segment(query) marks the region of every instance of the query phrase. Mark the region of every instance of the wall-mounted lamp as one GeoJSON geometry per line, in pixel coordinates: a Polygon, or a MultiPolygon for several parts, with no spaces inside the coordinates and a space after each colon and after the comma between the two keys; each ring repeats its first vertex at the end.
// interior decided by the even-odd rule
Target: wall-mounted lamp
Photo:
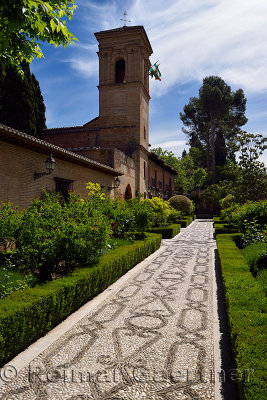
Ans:
{"type": "Polygon", "coordinates": [[[113,189],[117,189],[120,185],[120,180],[118,176],[115,180],[115,186],[113,187],[108,187],[108,191],[111,191],[113,189]]]}
{"type": "Polygon", "coordinates": [[[38,179],[43,176],[51,174],[54,170],[55,166],[56,163],[54,158],[53,158],[52,154],[46,159],[45,163],[45,167],[48,172],[44,172],[40,173],[36,172],[34,174],[34,180],[38,179]]]}

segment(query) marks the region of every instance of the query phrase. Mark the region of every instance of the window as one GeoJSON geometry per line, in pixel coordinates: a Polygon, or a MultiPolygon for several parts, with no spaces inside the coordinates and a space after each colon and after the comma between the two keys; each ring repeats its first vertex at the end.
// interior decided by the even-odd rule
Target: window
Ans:
{"type": "Polygon", "coordinates": [[[146,128],[144,126],[144,139],[146,139],[146,128]]]}
{"type": "Polygon", "coordinates": [[[60,193],[64,199],[66,201],[67,201],[69,196],[69,192],[72,191],[73,185],[73,180],[70,180],[62,178],[55,177],[56,185],[56,193],[60,193]]]}
{"type": "Polygon", "coordinates": [[[146,163],[144,160],[144,178],[146,178],[146,163]]]}
{"type": "Polygon", "coordinates": [[[117,61],[115,67],[115,83],[122,83],[124,82],[125,74],[125,61],[122,59],[121,59],[117,61]]]}

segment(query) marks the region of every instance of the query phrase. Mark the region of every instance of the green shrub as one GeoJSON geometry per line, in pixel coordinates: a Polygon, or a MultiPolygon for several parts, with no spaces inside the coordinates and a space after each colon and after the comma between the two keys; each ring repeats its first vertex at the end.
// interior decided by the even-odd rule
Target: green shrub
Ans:
{"type": "Polygon", "coordinates": [[[0,209],[0,245],[4,251],[10,250],[14,247],[16,235],[20,225],[21,213],[17,208],[13,208],[10,202],[6,203],[2,203],[0,209]]]}
{"type": "Polygon", "coordinates": [[[78,266],[87,265],[95,261],[105,244],[110,232],[110,222],[104,216],[93,201],[89,199],[84,200],[78,195],[70,194],[68,202],[61,204],[60,197],[44,192],[41,198],[35,199],[23,214],[16,241],[18,260],[21,269],[28,269],[32,272],[38,269],[42,280],[51,279],[52,272],[63,274],[78,266]]]}
{"type": "Polygon", "coordinates": [[[130,269],[160,247],[161,238],[160,235],[148,234],[148,238],[143,241],[137,241],[131,245],[114,249],[107,254],[100,257],[98,262],[92,268],[82,268],[76,269],[66,276],[48,283],[20,292],[16,292],[4,299],[0,300],[0,367],[9,360],[34,342],[96,295],[100,293],[130,269]]]}
{"type": "Polygon", "coordinates": [[[138,196],[133,199],[127,202],[133,211],[134,217],[134,230],[137,231],[141,232],[142,234],[153,224],[154,216],[153,208],[150,206],[152,205],[147,202],[147,200],[142,200],[140,196],[138,196]]]}
{"type": "Polygon", "coordinates": [[[250,201],[242,205],[236,205],[228,209],[224,210],[223,215],[226,215],[231,223],[237,227],[239,231],[245,233],[246,228],[245,225],[246,222],[252,222],[257,223],[262,231],[266,227],[267,215],[267,199],[262,201],[253,201],[255,202],[250,201]]]}
{"type": "Polygon", "coordinates": [[[161,234],[163,239],[168,239],[172,238],[177,235],[180,231],[181,225],[179,224],[173,224],[163,227],[156,227],[149,229],[149,232],[161,234]]]}
{"type": "Polygon", "coordinates": [[[153,199],[148,199],[144,200],[144,204],[149,207],[151,207],[151,208],[153,215],[153,220],[152,225],[155,226],[160,226],[164,224],[166,224],[167,220],[171,213],[171,208],[168,202],[163,200],[163,199],[156,197],[151,198],[153,199]]]}
{"type": "Polygon", "coordinates": [[[216,235],[219,257],[225,294],[231,337],[237,369],[241,370],[242,378],[239,383],[240,395],[240,399],[253,399],[262,400],[266,398],[265,360],[264,351],[266,340],[266,298],[263,290],[257,281],[252,275],[246,262],[239,249],[237,248],[234,240],[237,235],[216,235]]]}
{"type": "Polygon", "coordinates": [[[173,222],[177,220],[181,217],[181,211],[179,211],[175,209],[172,207],[171,206],[169,217],[168,215],[167,221],[169,222],[173,222]]]}
{"type": "Polygon", "coordinates": [[[176,195],[172,197],[169,200],[170,205],[175,209],[182,212],[184,214],[192,214],[194,210],[194,206],[192,201],[188,198],[186,196],[180,195],[176,195]]]}
{"type": "Polygon", "coordinates": [[[231,206],[235,203],[234,198],[235,197],[231,194],[229,194],[221,200],[219,201],[221,208],[221,209],[225,209],[230,207],[231,206]]]}
{"type": "Polygon", "coordinates": [[[112,233],[113,237],[122,237],[127,236],[127,232],[134,230],[135,224],[135,217],[133,208],[129,204],[128,202],[119,200],[118,198],[112,199],[108,196],[105,200],[105,204],[103,208],[103,214],[109,219],[111,223],[112,233]]]}

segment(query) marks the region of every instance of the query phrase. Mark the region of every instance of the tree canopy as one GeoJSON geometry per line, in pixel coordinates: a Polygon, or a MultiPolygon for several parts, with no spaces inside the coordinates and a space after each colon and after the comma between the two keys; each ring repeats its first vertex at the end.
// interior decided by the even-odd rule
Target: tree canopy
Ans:
{"type": "Polygon", "coordinates": [[[24,76],[19,75],[14,67],[5,67],[5,73],[3,73],[3,67],[0,67],[1,76],[0,77],[0,122],[4,124],[34,136],[39,136],[40,132],[46,127],[45,111],[45,107],[39,84],[34,75],[30,71],[29,64],[23,61],[24,76]]]}
{"type": "Polygon", "coordinates": [[[68,31],[66,24],[66,18],[71,19],[73,13],[77,6],[73,0],[48,0],[44,1],[38,0],[1,0],[0,9],[0,63],[7,66],[13,66],[18,70],[23,71],[22,66],[23,61],[31,62],[34,57],[40,58],[44,56],[40,47],[40,42],[47,42],[56,47],[59,45],[65,46],[72,43],[76,39],[72,33],[68,31]]]}
{"type": "Polygon", "coordinates": [[[203,84],[199,90],[199,97],[192,97],[184,108],[183,113],[180,113],[180,117],[185,127],[183,130],[189,137],[189,144],[195,147],[206,151],[206,164],[208,172],[212,169],[212,182],[216,183],[216,165],[224,165],[227,155],[231,157],[233,152],[230,146],[227,147],[240,131],[240,127],[244,125],[248,120],[245,116],[246,104],[246,99],[242,89],[233,92],[223,79],[217,76],[210,76],[203,79],[203,84]],[[210,169],[210,159],[212,164],[210,169]]]}
{"type": "Polygon", "coordinates": [[[166,163],[176,169],[178,173],[175,179],[175,191],[178,193],[184,193],[188,192],[197,187],[201,187],[205,184],[206,180],[207,174],[203,168],[198,168],[199,166],[194,160],[190,153],[186,155],[186,152],[183,152],[183,156],[180,158],[176,157],[172,151],[164,150],[160,147],[151,150],[164,160],[166,163]]]}

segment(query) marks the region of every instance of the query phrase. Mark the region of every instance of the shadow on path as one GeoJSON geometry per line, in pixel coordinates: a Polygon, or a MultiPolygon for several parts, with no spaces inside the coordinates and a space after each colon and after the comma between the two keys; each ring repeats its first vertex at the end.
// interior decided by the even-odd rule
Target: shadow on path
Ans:
{"type": "Polygon", "coordinates": [[[221,385],[222,391],[222,398],[225,400],[239,400],[238,388],[237,384],[230,375],[235,376],[234,370],[236,367],[231,345],[230,334],[228,324],[228,317],[227,315],[225,298],[223,289],[223,285],[219,261],[218,251],[215,249],[215,272],[217,287],[217,302],[218,306],[219,328],[221,337],[220,342],[221,361],[222,379],[221,385]]]}

